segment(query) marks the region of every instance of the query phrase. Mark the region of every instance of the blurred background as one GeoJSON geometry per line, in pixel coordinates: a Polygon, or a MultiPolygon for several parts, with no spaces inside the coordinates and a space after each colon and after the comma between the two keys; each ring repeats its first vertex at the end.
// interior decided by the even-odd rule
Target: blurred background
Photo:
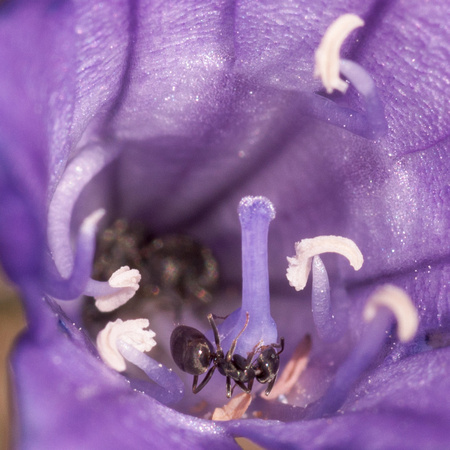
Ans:
{"type": "Polygon", "coordinates": [[[9,356],[14,340],[20,332],[25,326],[25,321],[20,301],[16,291],[8,282],[3,274],[0,270],[0,450],[5,450],[9,448],[9,440],[11,436],[11,387],[9,377],[9,356]]]}

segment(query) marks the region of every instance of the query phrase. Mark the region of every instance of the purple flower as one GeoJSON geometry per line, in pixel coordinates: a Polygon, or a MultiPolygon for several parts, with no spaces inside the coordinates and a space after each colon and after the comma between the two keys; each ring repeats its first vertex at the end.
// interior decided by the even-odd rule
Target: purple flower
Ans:
{"type": "MultiPolygon", "coordinates": [[[[6,273],[21,289],[29,326],[17,344],[12,360],[18,427],[17,444],[24,448],[139,448],[151,445],[155,448],[232,448],[235,437],[245,437],[267,448],[294,447],[445,447],[448,443],[450,356],[448,350],[450,318],[448,289],[450,180],[447,85],[449,29],[445,2],[399,1],[345,2],[238,2],[58,1],[23,1],[4,1],[0,6],[0,56],[3,66],[0,76],[0,257],[6,273]],[[310,291],[299,295],[289,287],[285,277],[286,257],[292,254],[294,241],[319,235],[341,235],[356,241],[366,259],[363,268],[356,273],[335,257],[327,260],[332,296],[346,305],[346,336],[327,346],[314,336],[310,364],[299,380],[295,406],[275,402],[266,408],[272,420],[250,419],[217,423],[181,413],[132,388],[125,377],[106,366],[78,323],[77,311],[64,313],[51,296],[66,299],[105,288],[88,280],[95,223],[80,224],[95,208],[105,207],[110,217],[138,217],[155,233],[184,232],[199,239],[217,254],[225,287],[240,285],[240,230],[235,207],[246,194],[268,196],[278,211],[269,233],[269,268],[272,292],[272,315],[289,354],[306,333],[315,333],[310,314],[310,291]],[[313,410],[365,336],[361,312],[374,287],[388,282],[407,290],[420,314],[420,329],[411,344],[401,344],[392,332],[333,412],[313,410]],[[363,17],[367,25],[344,44],[342,55],[364,68],[375,82],[389,128],[384,135],[378,102],[362,98],[351,86],[345,95],[327,95],[313,75],[314,53],[329,23],[348,11],[363,17]],[[70,235],[78,236],[75,259],[70,253],[70,235]],[[82,169],[79,180],[73,161],[79,161],[82,169]],[[70,212],[80,193],[73,217],[70,212]]],[[[223,377],[213,376],[225,392],[223,377]]]]}

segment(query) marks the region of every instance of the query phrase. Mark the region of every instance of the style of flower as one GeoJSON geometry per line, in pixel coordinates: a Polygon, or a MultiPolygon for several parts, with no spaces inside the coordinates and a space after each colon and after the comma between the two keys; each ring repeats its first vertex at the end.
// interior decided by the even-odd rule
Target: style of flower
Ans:
{"type": "MultiPolygon", "coordinates": [[[[448,291],[449,216],[448,105],[446,98],[449,30],[445,15],[445,2],[279,2],[171,2],[125,1],[26,2],[4,1],[0,6],[0,56],[6,68],[0,76],[0,257],[5,271],[21,290],[29,326],[12,355],[19,446],[25,448],[79,447],[234,448],[237,438],[247,438],[267,448],[294,447],[442,447],[448,444],[448,335],[449,330],[448,291]],[[140,275],[122,268],[109,283],[90,280],[96,230],[102,215],[140,219],[157,234],[185,231],[216,252],[224,285],[231,287],[239,283],[239,225],[234,211],[241,198],[249,194],[268,197],[278,210],[270,232],[267,268],[271,278],[271,315],[277,328],[267,341],[285,337],[284,365],[307,333],[312,335],[308,364],[292,387],[275,399],[253,398],[248,414],[261,411],[264,417],[214,422],[162,405],[169,391],[179,394],[176,378],[154,391],[106,365],[83,330],[78,305],[64,312],[54,298],[66,301],[83,293],[94,296],[100,306],[112,298],[118,306],[136,291],[140,275]],[[365,262],[357,273],[338,257],[313,258],[312,315],[309,291],[297,294],[285,280],[285,267],[294,242],[317,236],[343,236],[358,244],[365,262]],[[345,90],[344,77],[350,83],[345,95],[326,93],[313,75],[314,54],[330,22],[350,11],[365,21],[344,44],[338,66],[343,78],[330,86],[345,90]],[[419,314],[419,329],[411,335],[414,313],[391,329],[393,315],[383,306],[393,298],[419,314]]],[[[154,344],[146,322],[139,322],[141,332],[113,342],[129,361],[141,364],[144,350],[154,344]]],[[[166,317],[148,317],[158,346],[167,344],[171,330],[166,317]]],[[[233,339],[244,326],[230,317],[221,330],[233,339]]],[[[205,389],[225,391],[224,377],[217,373],[205,389]]],[[[244,305],[235,317],[249,309],[248,334],[258,311],[244,305]]],[[[249,341],[243,334],[237,341],[237,352],[245,353],[249,341]]],[[[149,358],[142,365],[157,377],[162,373],[149,358]]],[[[175,406],[185,412],[192,403],[175,406]]],[[[194,396],[186,392],[186,403],[194,396]]]]}

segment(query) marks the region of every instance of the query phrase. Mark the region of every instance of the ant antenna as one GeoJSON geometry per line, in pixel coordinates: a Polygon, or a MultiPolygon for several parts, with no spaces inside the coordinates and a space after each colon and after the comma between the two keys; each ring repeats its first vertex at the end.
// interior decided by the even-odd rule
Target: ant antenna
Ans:
{"type": "MultiPolygon", "coordinates": [[[[218,353],[223,351],[221,346],[219,334],[217,326],[215,322],[213,314],[208,314],[207,318],[213,330],[214,338],[218,353]]],[[[237,343],[238,338],[240,337],[247,327],[249,322],[249,314],[250,313],[246,312],[246,321],[242,329],[237,336],[232,342],[230,349],[227,354],[227,360],[230,360],[235,350],[237,343]]]]}
{"type": "Polygon", "coordinates": [[[238,338],[241,336],[247,327],[249,322],[249,314],[250,313],[246,312],[246,321],[242,329],[236,337],[232,342],[231,346],[227,354],[227,360],[229,361],[234,353],[237,343],[238,338]]]}
{"type": "Polygon", "coordinates": [[[216,324],[214,320],[213,314],[208,314],[207,318],[213,330],[214,337],[217,350],[217,353],[222,352],[223,354],[222,348],[220,343],[220,339],[218,331],[216,324]]]}

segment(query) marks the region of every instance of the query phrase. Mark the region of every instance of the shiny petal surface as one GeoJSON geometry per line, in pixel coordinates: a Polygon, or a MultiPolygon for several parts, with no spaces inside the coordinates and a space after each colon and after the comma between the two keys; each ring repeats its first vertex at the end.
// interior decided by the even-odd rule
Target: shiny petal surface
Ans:
{"type": "MultiPolygon", "coordinates": [[[[128,446],[138,448],[152,443],[156,448],[232,448],[235,436],[245,436],[267,448],[340,446],[347,448],[398,446],[441,447],[448,443],[448,381],[448,349],[418,353],[413,347],[389,349],[353,390],[340,412],[329,418],[303,421],[293,413],[288,423],[247,420],[221,425],[180,414],[129,388],[124,378],[105,367],[83,335],[51,302],[42,300],[47,206],[67,162],[86,143],[99,141],[105,149],[120,148],[122,153],[82,196],[74,222],[81,221],[94,206],[107,206],[113,215],[143,218],[155,233],[182,231],[198,237],[218,254],[224,283],[240,283],[240,237],[236,206],[244,195],[265,195],[274,203],[278,214],[269,234],[269,268],[273,289],[296,302],[308,300],[306,295],[297,299],[285,281],[286,256],[292,253],[293,243],[302,238],[331,234],[354,239],[367,261],[358,274],[330,258],[328,265],[331,287],[336,281],[349,292],[354,306],[349,314],[353,341],[358,338],[362,305],[373,285],[388,281],[407,289],[420,312],[422,336],[429,329],[449,330],[450,312],[448,289],[450,228],[448,62],[449,28],[445,2],[347,0],[343,2],[269,1],[101,1],[4,1],[0,6],[0,57],[9,67],[0,73],[0,258],[7,273],[22,289],[31,329],[18,343],[12,360],[20,428],[19,444],[24,448],[128,446]],[[313,54],[330,22],[347,11],[363,16],[367,26],[346,43],[342,54],[362,65],[372,75],[385,108],[389,132],[374,143],[328,123],[324,107],[331,103],[361,113],[361,99],[351,87],[345,96],[333,95],[324,101],[324,90],[313,76],[313,54]]],[[[303,337],[287,300],[272,307],[279,330],[293,345],[303,337]]],[[[311,363],[327,359],[317,350],[311,363]]],[[[306,382],[316,373],[307,369],[303,375],[306,382]]]]}

